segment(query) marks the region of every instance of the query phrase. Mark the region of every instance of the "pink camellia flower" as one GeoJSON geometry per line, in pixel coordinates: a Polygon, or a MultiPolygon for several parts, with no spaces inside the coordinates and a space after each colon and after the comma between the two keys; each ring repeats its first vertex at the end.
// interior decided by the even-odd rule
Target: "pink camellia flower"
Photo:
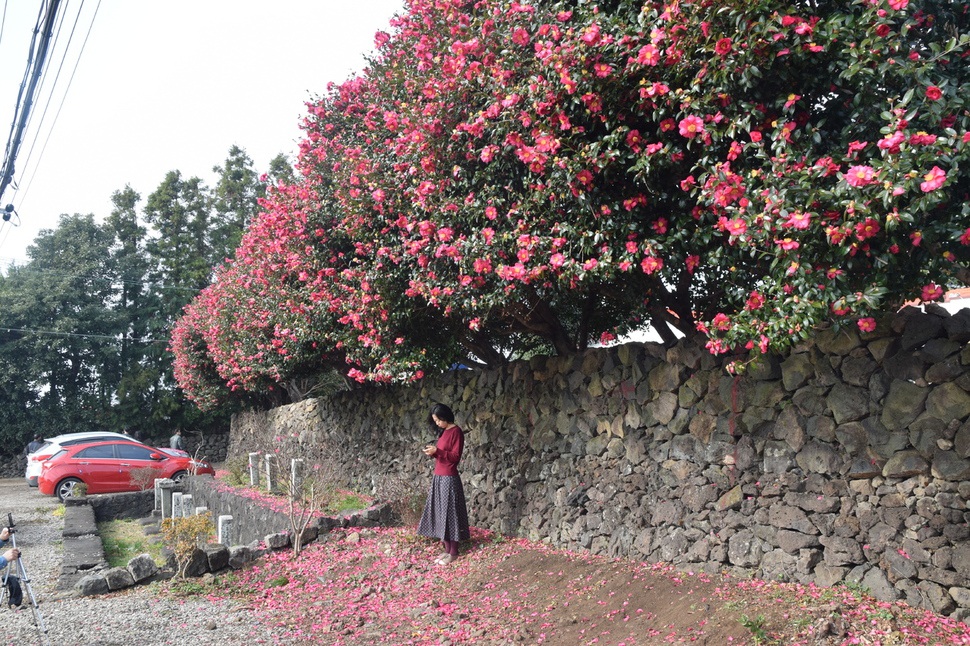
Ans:
{"type": "Polygon", "coordinates": [[[908,5],[909,0],[889,0],[888,5],[893,9],[899,11],[904,10],[908,5]]]}
{"type": "Polygon", "coordinates": [[[730,235],[738,236],[743,235],[746,231],[747,226],[745,221],[741,217],[727,221],[725,224],[725,228],[730,235]]]}
{"type": "Polygon", "coordinates": [[[652,256],[646,256],[641,263],[641,267],[644,273],[649,275],[661,269],[663,265],[662,259],[652,256]]]}
{"type": "Polygon", "coordinates": [[[655,66],[659,64],[660,60],[660,53],[657,47],[652,44],[647,44],[639,50],[636,60],[638,64],[650,66],[655,66]]]}
{"type": "Polygon", "coordinates": [[[970,228],[967,228],[964,232],[959,238],[960,243],[964,245],[970,245],[970,228]]]}
{"type": "Polygon", "coordinates": [[[529,34],[527,30],[521,27],[518,27],[514,29],[512,36],[512,41],[517,45],[522,46],[526,45],[530,42],[530,38],[529,34]]]}
{"type": "Polygon", "coordinates": [[[718,40],[715,46],[715,53],[720,56],[724,56],[730,53],[732,49],[732,39],[724,37],[718,40]]]}
{"type": "Polygon", "coordinates": [[[691,139],[705,134],[704,122],[699,116],[691,115],[686,117],[679,122],[679,133],[686,138],[691,139]]]}
{"type": "Polygon", "coordinates": [[[867,165],[857,165],[851,167],[845,175],[846,182],[851,186],[856,187],[862,187],[872,183],[875,175],[875,169],[867,165]]]}
{"type": "Polygon", "coordinates": [[[790,214],[788,218],[781,226],[788,228],[788,227],[800,230],[808,229],[811,223],[811,218],[810,214],[801,211],[797,211],[790,214]]]}
{"type": "Polygon", "coordinates": [[[946,174],[943,170],[936,166],[934,166],[928,173],[924,175],[924,180],[920,185],[921,190],[925,193],[940,188],[946,179],[946,174]]]}
{"type": "Polygon", "coordinates": [[[922,288],[921,297],[922,301],[935,301],[940,299],[943,295],[943,291],[941,287],[935,283],[931,283],[922,288]]]}
{"type": "Polygon", "coordinates": [[[871,317],[868,317],[857,320],[857,325],[860,331],[865,332],[872,332],[876,329],[877,325],[875,319],[871,317]]]}
{"type": "Polygon", "coordinates": [[[751,292],[746,302],[746,307],[751,310],[759,309],[763,306],[765,302],[765,297],[755,290],[751,292]]]}
{"type": "Polygon", "coordinates": [[[928,86],[925,92],[925,96],[932,101],[936,101],[942,98],[942,92],[940,88],[936,86],[928,86]]]}
{"type": "Polygon", "coordinates": [[[731,325],[729,317],[723,313],[719,313],[712,319],[711,323],[714,328],[721,331],[725,331],[729,329],[731,325]]]}
{"type": "MultiPolygon", "coordinates": [[[[697,255],[691,255],[686,258],[686,261],[685,261],[688,273],[693,274],[696,268],[700,262],[700,257],[697,255]]],[[[970,232],[970,229],[967,230],[970,232]]]]}

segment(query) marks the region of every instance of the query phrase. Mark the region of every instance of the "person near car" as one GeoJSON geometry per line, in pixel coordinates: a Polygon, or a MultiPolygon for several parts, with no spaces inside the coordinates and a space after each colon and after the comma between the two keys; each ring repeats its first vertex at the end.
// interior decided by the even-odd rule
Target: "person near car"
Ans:
{"type": "Polygon", "coordinates": [[[186,451],[186,446],[184,438],[183,438],[181,429],[177,429],[175,433],[170,439],[170,448],[179,450],[186,451]]]}
{"type": "MultiPolygon", "coordinates": [[[[7,549],[3,554],[0,554],[0,569],[5,568],[10,562],[15,561],[19,558],[20,554],[19,550],[15,548],[7,549]]],[[[9,538],[10,533],[8,528],[4,527],[0,532],[0,546],[5,545],[9,538]]]]}
{"type": "Polygon", "coordinates": [[[424,454],[435,459],[435,466],[431,487],[418,529],[418,534],[441,540],[445,551],[435,562],[439,565],[446,565],[458,558],[458,542],[469,539],[470,533],[466,502],[458,469],[463,450],[464,436],[462,429],[455,424],[455,415],[449,407],[440,403],[434,405],[429,416],[429,424],[438,437],[436,444],[429,444],[423,450],[424,454]]]}
{"type": "Polygon", "coordinates": [[[29,455],[33,453],[41,448],[43,444],[42,437],[41,435],[35,435],[32,441],[28,443],[24,454],[29,455]]]}

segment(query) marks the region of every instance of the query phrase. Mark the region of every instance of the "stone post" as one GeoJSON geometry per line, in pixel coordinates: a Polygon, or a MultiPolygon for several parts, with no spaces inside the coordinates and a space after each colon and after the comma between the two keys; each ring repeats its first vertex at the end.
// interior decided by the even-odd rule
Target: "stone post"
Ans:
{"type": "Polygon", "coordinates": [[[183,494],[181,498],[181,517],[190,517],[194,511],[193,498],[192,494],[183,494]]]}
{"type": "Polygon", "coordinates": [[[155,481],[157,489],[160,490],[161,499],[160,504],[161,515],[163,519],[172,517],[173,513],[173,490],[175,486],[175,482],[170,479],[159,479],[155,481]]]}
{"type": "Polygon", "coordinates": [[[195,515],[203,515],[208,514],[209,511],[207,506],[198,506],[196,507],[195,508],[195,515]]]}
{"type": "Polygon", "coordinates": [[[273,493],[274,491],[275,480],[273,476],[272,461],[273,463],[273,456],[269,454],[264,456],[266,486],[267,492],[273,493]]]}
{"type": "Polygon", "coordinates": [[[295,499],[299,497],[303,485],[304,477],[304,459],[292,459],[291,462],[290,485],[290,498],[295,499]]]}
{"type": "Polygon", "coordinates": [[[258,463],[258,453],[252,451],[249,455],[249,465],[250,483],[252,487],[258,487],[260,482],[258,463]]]}
{"type": "Polygon", "coordinates": [[[233,538],[233,516],[229,515],[220,515],[218,518],[218,525],[217,529],[218,533],[218,542],[228,547],[231,546],[233,538]]]}
{"type": "Polygon", "coordinates": [[[183,516],[182,506],[183,492],[173,492],[172,497],[172,518],[179,518],[183,516]]]}
{"type": "Polygon", "coordinates": [[[160,483],[165,480],[157,477],[154,481],[154,511],[161,511],[162,507],[162,488],[160,483]]]}

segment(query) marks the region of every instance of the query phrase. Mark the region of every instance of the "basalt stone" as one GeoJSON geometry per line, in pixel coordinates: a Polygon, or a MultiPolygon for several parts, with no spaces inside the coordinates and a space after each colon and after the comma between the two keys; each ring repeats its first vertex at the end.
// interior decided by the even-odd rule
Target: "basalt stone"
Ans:
{"type": "Polygon", "coordinates": [[[857,357],[852,356],[846,358],[842,364],[842,374],[843,378],[848,384],[861,387],[868,386],[870,378],[878,368],[878,364],[869,357],[865,356],[857,357]]]}
{"type": "Polygon", "coordinates": [[[951,557],[951,565],[956,572],[970,581],[970,546],[966,545],[954,546],[951,557]]]}
{"type": "Polygon", "coordinates": [[[949,339],[961,344],[964,344],[970,341],[970,309],[964,308],[943,320],[944,329],[949,339]]]}
{"type": "Polygon", "coordinates": [[[128,569],[124,567],[115,567],[104,571],[103,575],[110,591],[119,590],[133,586],[135,583],[134,579],[128,569]]]}
{"type": "Polygon", "coordinates": [[[935,364],[945,361],[950,358],[956,358],[958,361],[958,354],[962,348],[962,344],[953,341],[945,338],[935,338],[928,341],[920,350],[921,356],[930,362],[935,364]]]}
{"type": "Polygon", "coordinates": [[[751,379],[757,381],[778,380],[782,374],[779,356],[772,354],[760,354],[752,361],[748,365],[746,376],[751,379]]]}
{"type": "Polygon", "coordinates": [[[916,565],[907,555],[899,550],[889,549],[884,552],[879,564],[883,571],[885,571],[890,581],[894,583],[902,579],[910,579],[916,577],[918,573],[916,565]]]}
{"type": "Polygon", "coordinates": [[[185,568],[185,576],[194,578],[199,577],[209,572],[208,559],[206,552],[202,549],[196,547],[193,551],[185,568]]]}
{"type": "Polygon", "coordinates": [[[837,424],[841,424],[862,419],[869,414],[869,400],[867,390],[839,383],[832,388],[826,400],[827,404],[837,424]]]}
{"type": "Polygon", "coordinates": [[[737,485],[724,494],[719,498],[715,507],[716,511],[723,512],[732,509],[739,509],[743,500],[743,495],[741,485],[737,485]]]}
{"type": "Polygon", "coordinates": [[[842,582],[849,571],[849,568],[832,566],[821,563],[814,568],[815,584],[822,587],[832,587],[842,582]]]}
{"type": "Polygon", "coordinates": [[[942,336],[944,332],[943,320],[937,316],[925,315],[916,315],[907,317],[904,330],[900,338],[900,343],[903,350],[910,350],[922,347],[929,340],[942,336]]]}
{"type": "Polygon", "coordinates": [[[801,550],[807,548],[816,547],[820,545],[818,536],[811,535],[789,530],[779,530],[775,532],[775,540],[779,548],[790,554],[796,554],[801,550]]]}
{"type": "Polygon", "coordinates": [[[924,375],[927,366],[925,360],[916,354],[910,351],[900,351],[884,360],[883,365],[883,369],[889,377],[895,380],[910,381],[914,382],[918,384],[925,385],[925,380],[924,375]]]}
{"type": "Polygon", "coordinates": [[[762,553],[761,547],[763,542],[755,536],[753,530],[745,529],[734,534],[728,541],[728,559],[731,564],[735,566],[748,568],[758,566],[762,553]]]}
{"type": "Polygon", "coordinates": [[[826,442],[836,442],[836,424],[830,417],[821,415],[815,415],[808,419],[806,426],[808,436],[819,441],[826,442]]]}
{"type": "Polygon", "coordinates": [[[866,430],[860,422],[850,422],[850,423],[839,425],[835,430],[835,435],[837,440],[844,450],[851,455],[859,455],[863,453],[868,446],[869,440],[869,435],[866,430]]]}
{"type": "Polygon", "coordinates": [[[900,596],[899,592],[893,585],[884,571],[878,568],[872,568],[866,573],[862,579],[861,584],[864,588],[868,589],[869,593],[877,599],[888,602],[897,600],[900,596]]]}
{"type": "Polygon", "coordinates": [[[824,353],[828,355],[838,355],[842,356],[847,355],[853,350],[859,346],[861,342],[858,332],[852,325],[838,329],[831,327],[820,331],[815,340],[818,348],[824,353]]]}
{"type": "Polygon", "coordinates": [[[678,409],[678,403],[677,396],[671,392],[662,392],[657,395],[656,399],[647,404],[646,408],[650,417],[662,425],[668,424],[674,417],[678,409]]]}
{"type": "Polygon", "coordinates": [[[926,412],[948,423],[952,420],[963,420],[970,414],[970,395],[956,384],[951,382],[938,385],[929,394],[926,401],[926,412]]]}
{"type": "Polygon", "coordinates": [[[906,478],[919,475],[927,474],[929,471],[929,465],[925,459],[915,450],[909,450],[907,451],[899,451],[889,459],[883,469],[883,476],[889,478],[906,478]]]}
{"type": "Polygon", "coordinates": [[[689,428],[690,434],[698,440],[701,444],[705,445],[709,443],[716,428],[716,418],[710,415],[703,413],[698,413],[692,417],[689,423],[689,428]]]}
{"type": "Polygon", "coordinates": [[[158,567],[152,558],[149,554],[141,554],[129,560],[127,567],[133,579],[134,583],[138,583],[155,575],[158,571],[158,567]]]}
{"type": "Polygon", "coordinates": [[[107,594],[110,590],[107,582],[103,576],[99,574],[92,574],[82,577],[75,585],[75,589],[80,596],[89,596],[107,594]]]}
{"type": "Polygon", "coordinates": [[[948,614],[955,609],[955,605],[953,597],[948,593],[946,588],[930,581],[922,581],[916,585],[920,591],[922,596],[929,608],[938,613],[944,614],[948,614]]]}
{"type": "Polygon", "coordinates": [[[656,392],[668,392],[672,393],[677,391],[681,384],[681,374],[680,367],[675,364],[664,363],[658,365],[649,372],[648,377],[648,382],[651,389],[656,392]]]}
{"type": "Polygon", "coordinates": [[[936,384],[954,380],[964,374],[964,369],[960,362],[959,357],[951,357],[944,360],[936,362],[927,369],[925,377],[928,384],[936,384]]]}
{"type": "Polygon", "coordinates": [[[778,416],[775,424],[774,433],[775,439],[786,441],[793,450],[798,451],[804,446],[806,439],[805,419],[798,412],[796,408],[790,406],[784,408],[778,416]]]}
{"type": "Polygon", "coordinates": [[[228,547],[222,544],[216,543],[210,543],[203,546],[202,550],[206,553],[208,571],[213,572],[218,572],[229,566],[230,555],[230,551],[228,547]]]}
{"type": "Polygon", "coordinates": [[[795,453],[786,442],[776,441],[770,441],[765,444],[763,452],[764,458],[764,472],[772,474],[780,474],[788,472],[794,464],[795,457],[795,453]]]}
{"type": "Polygon", "coordinates": [[[949,595],[958,606],[965,608],[970,608],[970,589],[963,587],[952,587],[947,590],[949,595]]]}
{"type": "MultiPolygon", "coordinates": [[[[958,430],[954,439],[954,448],[958,456],[964,458],[970,457],[970,420],[963,423],[958,430]]],[[[968,489],[968,494],[970,494],[970,489],[968,489]]]]}
{"type": "Polygon", "coordinates": [[[838,473],[844,462],[843,457],[832,447],[823,443],[812,442],[805,446],[795,457],[795,461],[802,470],[809,473],[838,473]]]}
{"type": "Polygon", "coordinates": [[[825,390],[811,386],[806,386],[796,391],[792,398],[792,402],[798,407],[799,411],[806,415],[819,416],[828,414],[824,396],[825,390]]]}
{"type": "Polygon", "coordinates": [[[782,361],[780,366],[782,383],[787,391],[793,392],[799,389],[807,383],[814,375],[815,371],[814,367],[808,354],[801,353],[791,355],[782,361]]]}
{"type": "Polygon", "coordinates": [[[806,534],[815,535],[819,533],[817,528],[810,520],[804,511],[795,507],[782,504],[774,504],[769,509],[769,521],[772,526],[780,528],[791,529],[806,534]]]}
{"type": "Polygon", "coordinates": [[[937,478],[950,481],[964,481],[970,479],[970,460],[959,457],[954,451],[939,451],[933,459],[931,470],[932,475],[937,478]]]}
{"type": "Polygon", "coordinates": [[[784,503],[795,506],[808,512],[817,513],[829,513],[838,511],[842,504],[841,498],[833,495],[819,495],[816,493],[796,493],[792,492],[786,494],[783,499],[784,503]]]}
{"type": "Polygon", "coordinates": [[[824,548],[823,555],[823,559],[826,564],[832,566],[843,566],[864,563],[865,560],[861,546],[856,539],[848,538],[827,536],[823,536],[819,539],[824,548]]]}
{"type": "Polygon", "coordinates": [[[768,551],[760,558],[760,567],[759,576],[766,580],[778,581],[785,582],[792,581],[798,571],[798,561],[797,557],[780,549],[768,551]]]}
{"type": "Polygon", "coordinates": [[[929,394],[930,389],[918,386],[910,382],[897,379],[892,382],[884,403],[881,418],[882,424],[888,429],[893,431],[904,429],[924,411],[924,405],[929,394]]]}

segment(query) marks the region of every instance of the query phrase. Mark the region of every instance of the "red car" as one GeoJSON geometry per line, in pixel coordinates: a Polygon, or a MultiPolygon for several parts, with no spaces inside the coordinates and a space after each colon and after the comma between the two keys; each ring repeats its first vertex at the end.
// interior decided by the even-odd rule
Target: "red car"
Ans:
{"type": "Polygon", "coordinates": [[[118,441],[99,441],[65,447],[53,455],[43,463],[38,482],[39,491],[46,495],[57,495],[60,500],[71,497],[79,484],[85,485],[87,494],[95,494],[138,491],[152,487],[155,478],[169,478],[177,481],[191,474],[214,474],[214,470],[209,463],[195,460],[188,456],[174,455],[136,442],[118,441]]]}

